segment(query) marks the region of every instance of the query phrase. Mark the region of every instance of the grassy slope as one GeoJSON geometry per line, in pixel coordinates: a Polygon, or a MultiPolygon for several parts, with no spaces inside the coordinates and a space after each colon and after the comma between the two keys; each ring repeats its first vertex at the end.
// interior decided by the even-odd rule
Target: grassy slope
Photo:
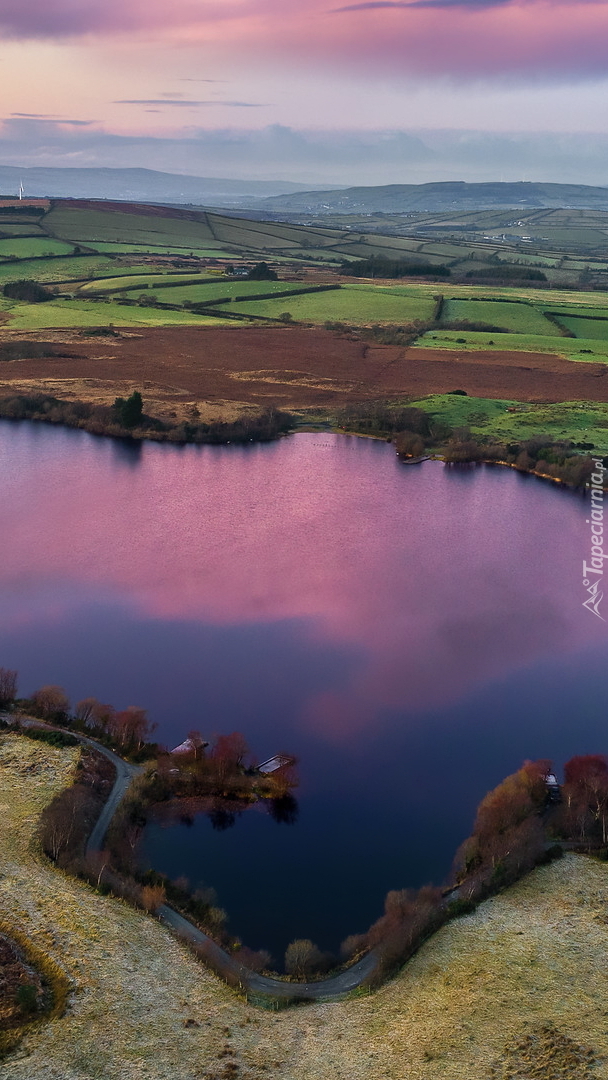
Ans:
{"type": "Polygon", "coordinates": [[[185,312],[125,306],[117,303],[101,301],[58,300],[40,304],[29,304],[0,300],[0,313],[5,312],[11,316],[7,326],[11,330],[34,330],[52,328],[101,326],[111,324],[118,326],[208,325],[221,324],[221,319],[203,317],[185,312]]]}
{"type": "Polygon", "coordinates": [[[287,309],[296,320],[322,322],[329,320],[357,323],[382,322],[395,323],[431,319],[434,303],[431,293],[422,296],[418,293],[370,285],[344,285],[341,290],[315,294],[308,294],[275,300],[254,301],[233,306],[236,312],[276,317],[287,309]]]}
{"type": "Polygon", "coordinates": [[[559,439],[590,442],[603,453],[608,453],[608,403],[570,402],[549,405],[537,404],[520,404],[510,401],[467,397],[445,394],[429,396],[409,403],[422,408],[453,427],[469,426],[472,432],[495,437],[499,441],[516,441],[530,438],[541,433],[559,439]],[[508,408],[517,408],[517,412],[509,412],[508,408]]]}
{"type": "MultiPolygon", "coordinates": [[[[249,295],[256,295],[297,290],[303,287],[302,282],[270,281],[233,281],[229,279],[217,278],[209,283],[199,283],[190,287],[178,288],[171,288],[154,287],[153,296],[163,302],[174,303],[182,303],[186,301],[198,303],[222,297],[229,297],[246,299],[249,295]]],[[[284,310],[284,305],[287,298],[279,298],[276,303],[283,304],[280,310],[284,310]]]]}
{"type": "Polygon", "coordinates": [[[416,340],[416,348],[448,349],[458,351],[460,355],[477,351],[508,351],[557,354],[573,361],[590,362],[605,362],[608,358],[608,340],[597,338],[582,338],[546,337],[536,334],[526,334],[462,331],[444,331],[440,330],[426,333],[416,340]]]}
{"type": "Polygon", "coordinates": [[[67,279],[84,278],[98,274],[102,275],[113,272],[113,261],[107,257],[102,255],[94,256],[61,257],[46,259],[26,259],[8,263],[0,263],[0,286],[9,281],[24,279],[34,279],[44,282],[52,282],[67,279]]]}
{"type": "MultiPolygon", "coordinates": [[[[608,994],[608,866],[574,855],[537,872],[504,895],[483,905],[478,912],[441,930],[398,977],[373,996],[331,1005],[317,1005],[278,1014],[259,1012],[238,999],[200,965],[156,922],[118,901],[96,895],[88,887],[57,872],[34,854],[32,839],[39,810],[68,779],[76,757],[73,750],[57,750],[13,736],[0,737],[0,796],[5,827],[0,835],[0,918],[8,918],[64,967],[75,985],[70,1009],[64,1017],[31,1033],[4,1067],[5,1080],[189,1080],[224,1076],[226,1061],[235,1060],[243,1080],[405,1080],[488,1080],[490,1064],[499,1061],[506,1045],[548,1020],[577,1042],[608,1056],[606,998],[608,994]],[[184,1020],[192,1017],[199,1026],[185,1029],[184,1020]],[[225,1042],[234,1053],[219,1059],[225,1042]]],[[[608,1075],[601,1066],[597,1078],[608,1075]]]]}
{"type": "Polygon", "coordinates": [[[558,328],[547,320],[541,312],[531,305],[520,303],[502,303],[498,301],[472,300],[454,300],[450,299],[445,301],[443,308],[442,321],[468,320],[501,326],[516,333],[525,333],[538,334],[549,337],[560,336],[558,328]]]}
{"type": "Polygon", "coordinates": [[[608,343],[608,320],[590,319],[561,316],[560,321],[565,327],[573,332],[577,338],[586,338],[590,340],[608,343]]]}
{"type": "Polygon", "coordinates": [[[22,258],[41,257],[49,255],[69,255],[73,250],[73,245],[50,237],[43,236],[39,237],[0,239],[0,258],[22,258]]]}
{"type": "Polygon", "coordinates": [[[187,284],[218,280],[203,273],[192,272],[180,274],[167,274],[157,270],[150,270],[146,272],[134,273],[125,272],[122,276],[118,275],[107,278],[99,278],[94,281],[83,284],[78,290],[81,295],[85,296],[91,293],[111,293],[124,289],[122,288],[146,285],[150,287],[155,286],[161,287],[168,282],[187,284]]]}

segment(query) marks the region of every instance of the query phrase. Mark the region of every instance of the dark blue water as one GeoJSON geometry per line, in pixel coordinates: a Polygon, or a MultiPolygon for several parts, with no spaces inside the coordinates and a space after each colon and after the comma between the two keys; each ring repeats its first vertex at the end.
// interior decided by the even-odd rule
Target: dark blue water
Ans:
{"type": "Polygon", "coordinates": [[[73,701],[90,694],[119,707],[147,706],[161,740],[174,745],[193,727],[205,734],[242,730],[259,759],[287,750],[300,757],[299,817],[294,825],[279,824],[257,807],[220,833],[201,815],[192,826],[149,826],[142,857],[172,876],[187,875],[193,885],[213,886],[235,932],[251,947],[269,947],[278,960],[291,939],[306,936],[333,950],[347,934],[364,930],[380,913],[386,890],[443,879],[484,793],[526,758],[553,757],[558,768],[571,754],[608,751],[605,716],[608,686],[606,624],[582,608],[581,566],[588,551],[587,503],[580,496],[499,468],[448,469],[438,462],[403,467],[387,444],[341,436],[299,435],[268,446],[212,448],[135,447],[38,425],[0,424],[2,515],[0,665],[19,668],[23,694],[47,682],[63,684],[73,701]]]}

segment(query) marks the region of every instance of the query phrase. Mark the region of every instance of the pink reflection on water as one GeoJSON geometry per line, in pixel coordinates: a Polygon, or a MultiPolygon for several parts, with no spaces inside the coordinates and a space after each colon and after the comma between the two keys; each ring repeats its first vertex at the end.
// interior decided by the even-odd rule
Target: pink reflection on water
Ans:
{"type": "Polygon", "coordinates": [[[20,428],[16,453],[4,429],[0,434],[0,467],[6,477],[0,588],[6,600],[3,616],[15,629],[25,621],[54,623],[86,603],[118,600],[139,618],[233,624],[302,619],[308,638],[324,646],[348,645],[360,656],[359,666],[347,687],[308,700],[302,719],[312,730],[339,742],[366,728],[381,707],[421,709],[450,702],[479,685],[556,653],[577,651],[594,642],[606,628],[581,608],[580,569],[585,541],[585,504],[574,496],[500,469],[456,473],[437,463],[405,467],[398,464],[391,447],[346,437],[300,435],[266,447],[185,449],[145,446],[136,461],[121,461],[110,443],[63,433],[43,440],[20,428]]]}

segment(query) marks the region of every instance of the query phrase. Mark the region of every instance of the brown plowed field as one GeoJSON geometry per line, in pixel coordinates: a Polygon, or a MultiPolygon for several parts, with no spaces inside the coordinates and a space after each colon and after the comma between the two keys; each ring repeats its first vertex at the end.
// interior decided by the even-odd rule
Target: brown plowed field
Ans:
{"type": "MultiPolygon", "coordinates": [[[[418,396],[464,388],[469,395],[534,402],[579,400],[608,401],[608,364],[576,363],[553,354],[510,352],[457,352],[370,344],[358,335],[340,335],[321,329],[259,327],[217,328],[182,327],[123,332],[119,337],[88,338],[79,331],[44,331],[44,338],[72,355],[64,358],[17,360],[0,364],[0,392],[41,390],[60,396],[107,403],[135,388],[142,391],[148,412],[181,416],[195,403],[204,417],[233,416],[244,408],[259,408],[272,403],[285,408],[333,408],[349,401],[400,395],[418,396]]],[[[0,341],[35,340],[35,336],[4,330],[0,341]]]]}

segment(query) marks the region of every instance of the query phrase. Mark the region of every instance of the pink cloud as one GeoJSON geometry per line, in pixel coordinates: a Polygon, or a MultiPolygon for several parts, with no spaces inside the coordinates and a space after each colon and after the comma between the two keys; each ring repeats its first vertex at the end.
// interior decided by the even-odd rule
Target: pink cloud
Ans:
{"type": "Polygon", "coordinates": [[[556,0],[445,0],[367,0],[339,5],[328,0],[302,0],[286,5],[283,0],[177,0],[169,6],[162,0],[119,2],[115,0],[57,0],[52,5],[45,0],[0,0],[0,26],[5,36],[23,39],[129,35],[148,41],[161,39],[169,44],[208,44],[255,65],[268,62],[303,69],[330,65],[365,75],[374,72],[405,76],[453,76],[458,78],[525,77],[532,79],[597,77],[608,73],[608,56],[605,45],[608,28],[608,5],[602,2],[567,3],[556,0]]]}

